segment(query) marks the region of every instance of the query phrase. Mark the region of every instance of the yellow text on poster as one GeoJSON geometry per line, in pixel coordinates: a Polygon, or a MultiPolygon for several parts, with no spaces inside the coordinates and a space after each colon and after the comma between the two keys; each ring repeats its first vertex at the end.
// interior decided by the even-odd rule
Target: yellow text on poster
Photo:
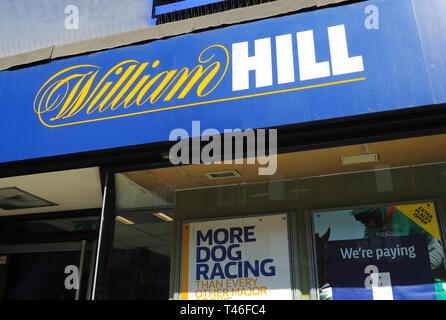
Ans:
{"type": "Polygon", "coordinates": [[[438,225],[434,203],[431,202],[427,203],[421,203],[402,205],[394,206],[403,213],[413,221],[423,228],[428,232],[434,237],[439,240],[440,240],[439,230],[438,225]]]}

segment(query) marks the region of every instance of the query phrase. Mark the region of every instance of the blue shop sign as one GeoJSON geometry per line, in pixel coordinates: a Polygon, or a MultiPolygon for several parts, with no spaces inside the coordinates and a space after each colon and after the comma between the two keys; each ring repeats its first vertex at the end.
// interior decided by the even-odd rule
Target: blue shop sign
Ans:
{"type": "Polygon", "coordinates": [[[444,12],[445,4],[440,0],[432,0],[427,4],[421,0],[374,0],[333,8],[275,18],[121,48],[58,60],[35,66],[0,73],[0,124],[2,132],[0,162],[6,162],[167,141],[172,130],[178,128],[190,128],[192,121],[200,120],[202,128],[231,129],[259,128],[329,119],[446,102],[446,96],[442,89],[445,82],[446,66],[442,59],[446,53],[446,22],[438,12],[444,12]],[[378,27],[369,27],[371,14],[378,14],[378,27]]]}
{"type": "Polygon", "coordinates": [[[157,4],[156,0],[154,5],[155,11],[155,15],[157,16],[163,14],[171,13],[174,12],[193,8],[206,5],[222,2],[227,1],[225,0],[179,0],[181,1],[177,1],[166,4],[161,5],[157,5],[157,4]]]}

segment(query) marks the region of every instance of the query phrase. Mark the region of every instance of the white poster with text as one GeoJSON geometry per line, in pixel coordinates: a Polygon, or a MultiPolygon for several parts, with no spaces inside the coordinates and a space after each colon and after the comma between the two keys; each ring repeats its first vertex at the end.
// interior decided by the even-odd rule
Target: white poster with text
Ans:
{"type": "Polygon", "coordinates": [[[273,215],[189,223],[183,224],[182,249],[182,261],[181,300],[232,300],[241,299],[246,300],[253,299],[257,300],[292,299],[287,214],[277,214],[273,215]]]}

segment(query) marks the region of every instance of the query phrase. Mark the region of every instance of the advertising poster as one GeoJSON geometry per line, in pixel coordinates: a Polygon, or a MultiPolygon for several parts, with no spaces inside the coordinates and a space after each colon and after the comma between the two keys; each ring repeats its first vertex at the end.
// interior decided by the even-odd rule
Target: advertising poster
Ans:
{"type": "Polygon", "coordinates": [[[259,300],[292,299],[288,237],[288,223],[286,214],[275,215],[189,223],[183,224],[181,298],[183,300],[259,300]]]}
{"type": "Polygon", "coordinates": [[[441,242],[436,210],[433,201],[423,203],[384,205],[313,213],[315,249],[319,299],[326,300],[446,300],[446,273],[444,261],[444,252],[441,242]]]}

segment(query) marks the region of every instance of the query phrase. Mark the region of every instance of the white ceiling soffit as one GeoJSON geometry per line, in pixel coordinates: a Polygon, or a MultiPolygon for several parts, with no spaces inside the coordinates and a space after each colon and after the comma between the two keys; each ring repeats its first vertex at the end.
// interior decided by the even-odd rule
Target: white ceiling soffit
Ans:
{"type": "Polygon", "coordinates": [[[119,173],[115,175],[116,199],[116,206],[118,210],[127,209],[144,208],[157,207],[161,207],[171,205],[168,201],[164,199],[160,196],[144,188],[133,181],[124,174],[119,173]]]}
{"type": "Polygon", "coordinates": [[[15,187],[37,197],[51,202],[53,205],[34,208],[5,210],[0,208],[0,216],[11,215],[28,214],[75,210],[95,208],[100,208],[102,205],[102,197],[100,177],[98,167],[87,168],[21,176],[4,178],[0,178],[0,189],[15,187]]]}

